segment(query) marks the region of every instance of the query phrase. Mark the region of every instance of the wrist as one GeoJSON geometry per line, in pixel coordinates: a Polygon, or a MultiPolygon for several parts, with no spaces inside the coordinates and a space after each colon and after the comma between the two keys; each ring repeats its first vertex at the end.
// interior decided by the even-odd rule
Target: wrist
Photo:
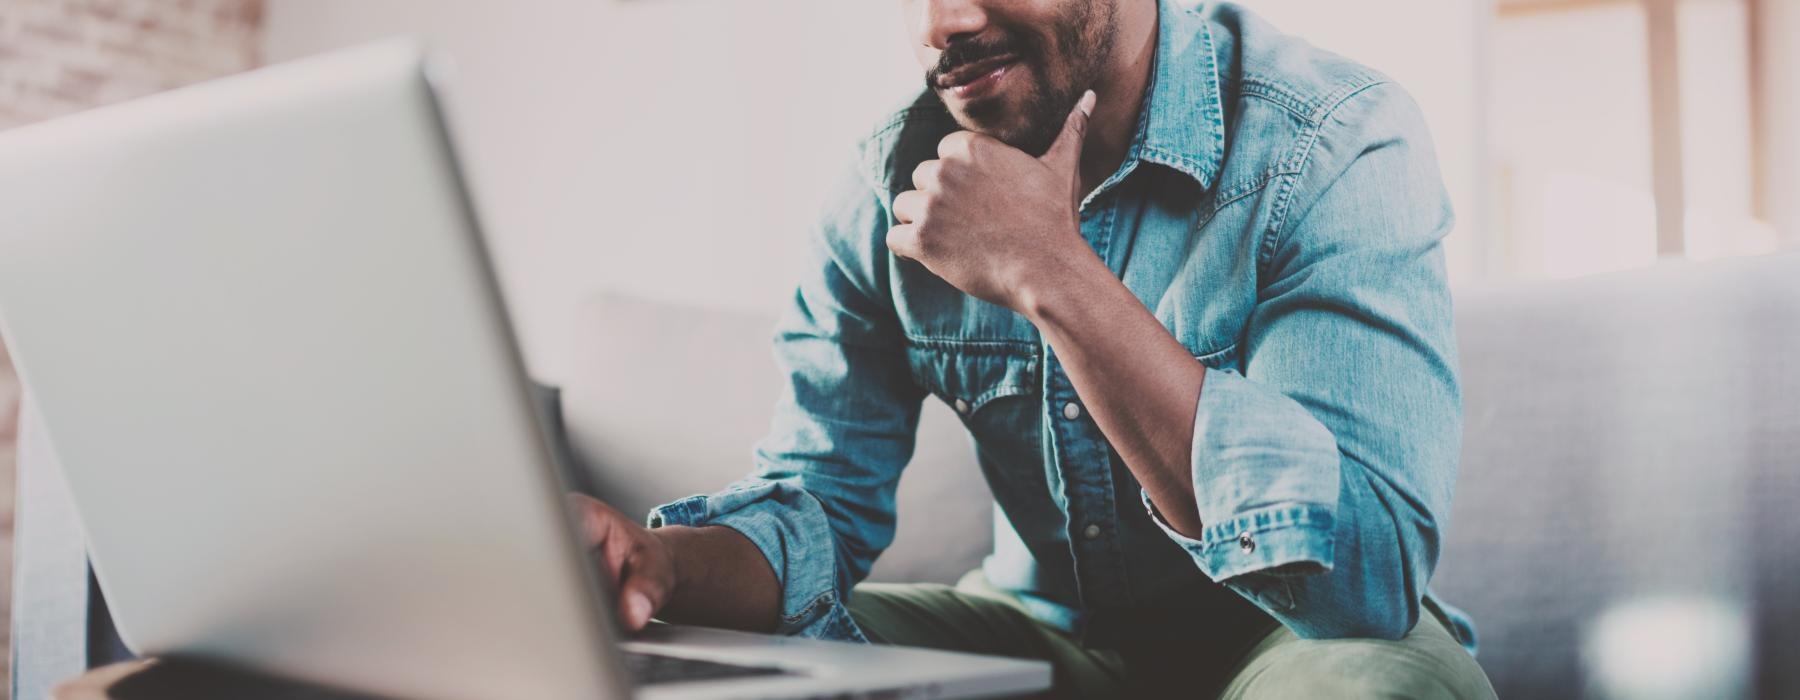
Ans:
{"type": "Polygon", "coordinates": [[[1078,306],[1100,297],[1107,285],[1118,285],[1111,271],[1084,243],[1069,254],[1055,257],[1040,265],[1018,286],[1016,310],[1040,329],[1065,326],[1079,311],[1078,306]]]}
{"type": "Polygon", "coordinates": [[[666,526],[649,529],[650,536],[661,546],[670,566],[671,588],[669,592],[671,601],[693,580],[693,576],[701,575],[695,568],[705,565],[703,561],[690,561],[692,547],[681,546],[684,541],[698,533],[697,528],[682,526],[666,526]]]}

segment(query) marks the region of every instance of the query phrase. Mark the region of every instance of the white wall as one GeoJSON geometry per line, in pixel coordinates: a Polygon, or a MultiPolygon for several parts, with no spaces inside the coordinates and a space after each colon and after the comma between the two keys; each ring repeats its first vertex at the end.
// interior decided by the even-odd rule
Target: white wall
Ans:
{"type": "MultiPolygon", "coordinates": [[[[532,370],[550,381],[567,377],[573,311],[580,297],[602,287],[654,298],[736,307],[773,308],[786,296],[800,271],[796,251],[824,188],[839,173],[853,139],[920,84],[893,0],[515,0],[508,2],[409,0],[268,0],[266,59],[278,61],[393,33],[414,30],[434,37],[457,59],[460,81],[450,101],[532,370]]],[[[1478,268],[1469,232],[1479,220],[1476,63],[1478,0],[1251,0],[1281,25],[1398,76],[1424,104],[1437,135],[1448,178],[1464,223],[1452,246],[1454,275],[1470,274],[1478,268]]]]}
{"type": "MultiPolygon", "coordinates": [[[[1652,177],[1653,134],[1649,19],[1642,4],[1604,3],[1547,11],[1513,12],[1494,21],[1489,93],[1491,143],[1502,216],[1493,232],[1499,244],[1491,259],[1494,267],[1508,276],[1568,277],[1650,265],[1658,257],[1657,208],[1652,177]]],[[[1744,41],[1749,31],[1748,7],[1743,0],[1686,0],[1677,6],[1675,67],[1681,163],[1681,191],[1686,210],[1683,245],[1687,258],[1702,259],[1762,252],[1775,247],[1773,231],[1752,219],[1751,58],[1744,41]]]]}
{"type": "Polygon", "coordinates": [[[1678,28],[1684,187],[1688,209],[1685,234],[1685,256],[1695,260],[1766,252],[1776,247],[1774,230],[1755,221],[1756,164],[1754,159],[1752,54],[1746,47],[1752,30],[1747,0],[1687,0],[1678,8],[1678,28]]]}
{"type": "Polygon", "coordinates": [[[440,2],[433,0],[271,0],[268,5],[266,59],[274,62],[401,31],[432,36],[455,60],[458,76],[450,101],[503,279],[533,372],[552,381],[567,376],[574,304],[584,295],[603,286],[649,297],[727,306],[774,307],[799,273],[798,245],[828,178],[840,171],[854,139],[920,80],[901,33],[895,4],[838,0],[516,0],[509,2],[440,2]]]}
{"type": "Polygon", "coordinates": [[[1506,235],[1496,264],[1519,275],[1563,277],[1647,265],[1656,259],[1655,203],[1652,196],[1649,58],[1647,19],[1641,5],[1605,4],[1557,12],[1529,13],[1497,20],[1494,26],[1491,136],[1506,235]]]}

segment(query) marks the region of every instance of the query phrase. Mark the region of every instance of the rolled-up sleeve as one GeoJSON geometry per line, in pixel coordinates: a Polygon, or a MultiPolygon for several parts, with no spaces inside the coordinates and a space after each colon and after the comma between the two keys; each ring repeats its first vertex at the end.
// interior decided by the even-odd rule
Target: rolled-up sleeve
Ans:
{"type": "Polygon", "coordinates": [[[850,588],[866,576],[875,558],[892,542],[895,525],[895,491],[900,472],[911,457],[924,393],[911,378],[904,358],[904,345],[880,263],[888,214],[868,179],[852,172],[811,238],[812,268],[799,287],[775,334],[775,356],[785,382],[767,437],[754,449],[754,473],[719,492],[687,498],[655,509],[648,518],[651,527],[720,525],[739,531],[762,551],[784,591],[779,633],[822,638],[863,640],[845,605],[850,588]]]}
{"type": "Polygon", "coordinates": [[[1144,499],[1168,536],[1184,548],[1202,572],[1239,592],[1304,638],[1367,637],[1397,639],[1413,628],[1438,555],[1441,529],[1449,508],[1460,446],[1461,406],[1441,241],[1453,223],[1427,130],[1413,102],[1400,89],[1384,82],[1350,96],[1324,118],[1303,170],[1286,183],[1285,218],[1260,248],[1262,280],[1243,346],[1241,372],[1209,369],[1195,414],[1192,469],[1201,531],[1197,540],[1172,530],[1144,499]]]}

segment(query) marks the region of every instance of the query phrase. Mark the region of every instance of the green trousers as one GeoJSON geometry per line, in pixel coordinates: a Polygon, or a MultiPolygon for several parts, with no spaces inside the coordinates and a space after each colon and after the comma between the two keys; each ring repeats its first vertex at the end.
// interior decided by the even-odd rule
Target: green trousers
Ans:
{"type": "Polygon", "coordinates": [[[1477,662],[1456,642],[1435,610],[1430,613],[1402,640],[1302,640],[1282,626],[1246,642],[1243,653],[1185,653],[1179,644],[1140,649],[1100,650],[1086,648],[1064,633],[1031,617],[1017,600],[990,586],[977,570],[953,587],[934,584],[863,584],[855,589],[849,607],[853,617],[872,642],[1044,660],[1052,664],[1055,687],[1043,698],[1191,698],[1231,700],[1354,698],[1421,698],[1494,699],[1495,692],[1477,662]]]}

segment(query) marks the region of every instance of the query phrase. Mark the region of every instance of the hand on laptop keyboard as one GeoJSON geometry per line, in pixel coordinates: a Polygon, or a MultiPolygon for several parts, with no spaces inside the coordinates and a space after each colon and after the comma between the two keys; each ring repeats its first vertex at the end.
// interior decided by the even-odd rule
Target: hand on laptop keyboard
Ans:
{"type": "Polygon", "coordinates": [[[568,494],[568,501],[580,525],[584,540],[612,585],[619,622],[628,631],[640,631],[667,602],[675,583],[675,573],[671,555],[663,541],[637,522],[598,500],[581,494],[568,494]]]}

